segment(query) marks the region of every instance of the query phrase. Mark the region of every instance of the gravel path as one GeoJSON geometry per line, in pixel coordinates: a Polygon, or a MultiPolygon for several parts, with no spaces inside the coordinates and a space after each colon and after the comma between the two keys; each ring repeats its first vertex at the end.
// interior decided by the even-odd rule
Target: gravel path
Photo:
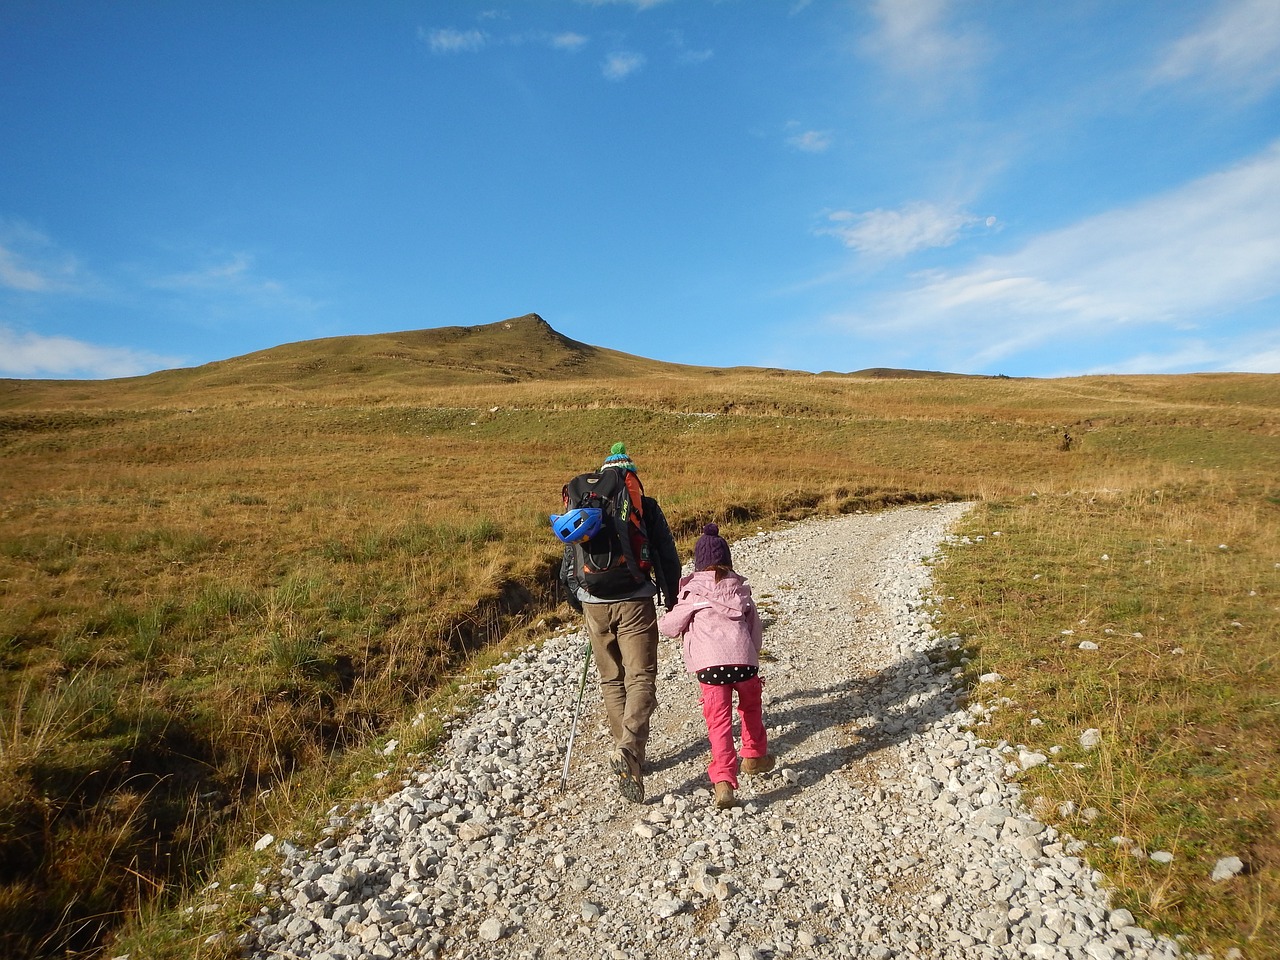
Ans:
{"type": "Polygon", "coordinates": [[[593,669],[589,679],[567,790],[557,788],[585,650],[581,632],[564,632],[522,652],[496,670],[496,689],[455,726],[441,754],[389,800],[331,811],[331,836],[311,850],[274,843],[280,862],[257,888],[266,905],[240,940],[245,957],[324,959],[378,957],[646,960],[674,957],[750,960],[776,957],[1087,958],[1166,958],[1178,956],[1177,946],[1136,926],[1127,911],[1109,909],[1101,876],[1074,855],[1080,846],[1030,817],[1005,771],[1013,757],[981,743],[975,717],[961,708],[946,668],[929,657],[948,643],[931,629],[926,558],[934,554],[967,505],[953,504],[805,522],[733,544],[735,566],[749,578],[765,617],[765,720],[779,768],[764,777],[742,777],[738,808],[715,810],[705,773],[709,754],[694,680],[683,673],[677,640],[662,641],[658,711],[654,714],[643,806],[621,799],[606,765],[609,743],[593,669]]]}

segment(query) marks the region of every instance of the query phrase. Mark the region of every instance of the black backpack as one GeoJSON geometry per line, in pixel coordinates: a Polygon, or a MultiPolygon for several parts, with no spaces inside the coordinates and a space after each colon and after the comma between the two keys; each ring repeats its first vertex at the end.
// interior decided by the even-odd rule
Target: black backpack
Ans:
{"type": "Polygon", "coordinates": [[[648,539],[643,520],[643,487],[634,471],[606,467],[602,472],[580,474],[563,487],[564,509],[595,508],[602,510],[602,528],[596,535],[572,546],[575,574],[580,584],[592,595],[604,599],[614,599],[628,596],[649,580],[649,573],[652,568],[648,539]]]}

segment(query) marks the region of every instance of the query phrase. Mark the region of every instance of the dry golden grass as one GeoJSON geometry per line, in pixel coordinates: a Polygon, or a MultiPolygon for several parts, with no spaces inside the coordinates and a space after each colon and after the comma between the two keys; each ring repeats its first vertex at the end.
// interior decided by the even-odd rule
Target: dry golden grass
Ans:
{"type": "MultiPolygon", "coordinates": [[[[300,344],[203,368],[111,383],[0,383],[0,954],[29,958],[102,943],[123,916],[153,913],[221,861],[227,846],[305,809],[357,749],[411,715],[481,647],[555,608],[557,551],[545,525],[566,479],[598,464],[613,441],[625,440],[687,550],[701,524],[716,518],[730,537],[790,518],[938,499],[974,498],[1019,519],[1018,562],[1050,570],[1061,550],[1101,551],[1077,529],[1084,520],[1125,540],[1110,551],[1145,576],[1155,567],[1164,642],[1196,610],[1220,569],[1190,565],[1166,576],[1178,554],[1155,546],[1200,523],[1232,543],[1231,557],[1268,557],[1276,532],[1277,378],[1263,376],[1105,377],[1050,381],[967,378],[889,379],[673,367],[569,342],[527,318],[483,328],[300,344]],[[257,802],[270,785],[277,805],[257,802]]],[[[946,572],[969,611],[981,606],[983,619],[964,627],[985,663],[1011,676],[1029,642],[1015,627],[1039,617],[1112,617],[1126,589],[1114,563],[1081,600],[1064,576],[1049,596],[1014,588],[1012,559],[977,551],[958,554],[946,572]]],[[[1164,910],[1124,873],[1134,904],[1172,925],[1216,936],[1193,910],[1164,910]]],[[[1259,576],[1251,610],[1264,644],[1275,644],[1275,583],[1259,576]]],[[[1120,717],[1152,708],[1127,686],[1061,694],[1117,702],[1120,717]]],[[[1245,717],[1239,677],[1213,686],[1224,719],[1245,717]]],[[[1272,803],[1276,762],[1258,758],[1242,781],[1272,803]]],[[[1217,644],[1179,662],[1233,678],[1217,644]]],[[[1150,758],[1139,750],[1121,761],[1128,777],[1150,758]]],[[[1186,903],[1191,894],[1167,884],[1161,897],[1186,903]]],[[[1120,800],[1108,808],[1126,817],[1142,805],[1120,800]]],[[[177,939],[174,956],[191,955],[191,940],[177,939]]]]}

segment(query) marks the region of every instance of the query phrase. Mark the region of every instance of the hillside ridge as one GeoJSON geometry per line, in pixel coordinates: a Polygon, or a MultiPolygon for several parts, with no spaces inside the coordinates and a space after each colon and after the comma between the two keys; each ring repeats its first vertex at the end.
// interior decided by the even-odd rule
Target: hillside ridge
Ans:
{"type": "Polygon", "coordinates": [[[487,324],[447,326],[374,334],[346,335],[287,343],[193,367],[168,369],[137,377],[108,380],[0,380],[0,407],[30,407],[45,404],[100,402],[142,403],[235,393],[272,396],[313,393],[324,389],[399,390],[415,388],[511,384],[536,381],[615,380],[635,377],[704,375],[717,369],[669,363],[580,342],[558,332],[536,312],[487,324]]]}
{"type": "MultiPolygon", "coordinates": [[[[621,384],[638,380],[682,382],[700,389],[715,379],[738,376],[750,381],[859,382],[1028,382],[1033,379],[876,367],[847,372],[813,372],[760,366],[712,367],[667,362],[581,342],[558,331],[536,312],[489,323],[435,327],[384,333],[335,336],[287,343],[198,366],[163,370],[142,376],[104,380],[0,379],[0,411],[175,408],[253,404],[363,402],[418,396],[423,389],[486,388],[542,383],[562,389],[579,384],[621,384]]],[[[1226,376],[1243,383],[1244,374],[1188,374],[1184,375],[1069,378],[1079,389],[1099,387],[1109,396],[1132,395],[1146,399],[1154,384],[1173,376],[1203,381],[1206,389],[1226,376]]],[[[1263,396],[1270,388],[1250,388],[1251,395],[1263,396]]]]}
{"type": "MultiPolygon", "coordinates": [[[[195,393],[245,391],[258,394],[312,392],[324,388],[399,388],[510,384],[535,381],[610,380],[659,376],[715,376],[738,371],[776,376],[815,376],[807,371],[748,366],[718,367],[665,362],[576,340],[560,332],[541,316],[533,312],[490,323],[431,327],[383,333],[345,335],[290,342],[195,366],[166,369],[142,376],[100,380],[0,379],[0,406],[30,406],[42,401],[53,402],[110,400],[149,401],[185,397],[195,393]]],[[[853,372],[824,371],[817,376],[883,379],[945,378],[964,375],[877,367],[853,372]]]]}

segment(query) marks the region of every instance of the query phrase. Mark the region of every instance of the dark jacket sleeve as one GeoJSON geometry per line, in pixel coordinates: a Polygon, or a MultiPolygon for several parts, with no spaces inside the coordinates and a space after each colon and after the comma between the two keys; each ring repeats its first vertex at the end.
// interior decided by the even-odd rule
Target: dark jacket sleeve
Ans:
{"type": "Polygon", "coordinates": [[[650,546],[650,554],[654,569],[656,584],[664,605],[669,610],[675,607],[677,603],[681,564],[675,542],[661,508],[654,498],[644,497],[642,503],[644,520],[650,546]]]}
{"type": "Polygon", "coordinates": [[[579,583],[576,576],[573,550],[573,546],[566,544],[562,558],[560,572],[560,579],[566,591],[566,600],[574,611],[582,612],[582,603],[578,596],[579,583]]]}

